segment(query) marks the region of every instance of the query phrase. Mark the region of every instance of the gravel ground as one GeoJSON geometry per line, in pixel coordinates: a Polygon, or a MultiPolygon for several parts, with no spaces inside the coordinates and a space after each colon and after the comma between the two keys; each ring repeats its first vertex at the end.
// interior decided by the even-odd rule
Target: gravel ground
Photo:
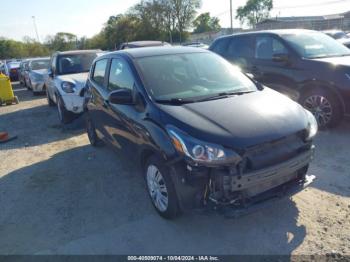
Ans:
{"type": "Polygon", "coordinates": [[[226,219],[217,214],[187,214],[174,221],[167,221],[160,218],[153,209],[145,191],[144,183],[134,162],[123,158],[115,153],[108,147],[96,148],[89,146],[82,119],[78,119],[72,124],[64,128],[58,125],[56,108],[48,108],[45,96],[33,96],[30,92],[16,85],[15,90],[21,101],[18,105],[0,107],[0,130],[9,131],[11,135],[18,135],[18,139],[0,146],[0,254],[194,254],[325,254],[338,253],[350,256],[350,124],[347,120],[335,130],[320,132],[316,140],[317,152],[309,173],[317,176],[317,180],[307,189],[297,194],[291,199],[284,199],[268,208],[237,219],[226,219]]]}

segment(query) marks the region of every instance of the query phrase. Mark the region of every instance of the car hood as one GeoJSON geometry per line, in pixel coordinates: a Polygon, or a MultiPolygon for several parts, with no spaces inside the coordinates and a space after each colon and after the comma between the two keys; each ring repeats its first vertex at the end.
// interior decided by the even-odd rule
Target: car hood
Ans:
{"type": "Polygon", "coordinates": [[[313,59],[311,60],[318,61],[328,63],[335,65],[350,66],[350,55],[348,56],[331,57],[325,58],[321,58],[313,59]]]}
{"type": "Polygon", "coordinates": [[[32,70],[33,73],[40,75],[46,75],[48,73],[48,69],[41,69],[39,70],[32,70]]]}
{"type": "Polygon", "coordinates": [[[305,110],[298,104],[287,97],[268,88],[263,88],[265,90],[216,100],[180,105],[170,105],[158,104],[161,110],[163,124],[168,124],[173,125],[195,138],[211,143],[215,143],[235,149],[242,150],[248,147],[279,139],[284,137],[306,129],[308,123],[305,110]]]}
{"type": "Polygon", "coordinates": [[[65,81],[70,82],[74,84],[75,84],[76,88],[79,89],[85,86],[86,81],[88,77],[88,72],[84,73],[74,74],[60,75],[59,78],[61,82],[65,81]]]}

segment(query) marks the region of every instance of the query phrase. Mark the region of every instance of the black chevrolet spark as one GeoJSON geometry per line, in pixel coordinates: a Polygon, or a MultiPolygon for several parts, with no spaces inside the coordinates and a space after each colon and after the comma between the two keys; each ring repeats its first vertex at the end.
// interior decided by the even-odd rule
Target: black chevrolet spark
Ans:
{"type": "Polygon", "coordinates": [[[267,86],[290,96],[314,114],[318,122],[320,128],[327,128],[336,126],[344,115],[350,115],[350,50],[342,44],[324,33],[310,30],[294,29],[283,29],[235,34],[219,38],[213,42],[209,49],[215,53],[219,54],[232,63],[240,66],[243,71],[252,75],[254,79],[267,86]]]}
{"type": "Polygon", "coordinates": [[[174,218],[184,210],[214,208],[230,215],[253,209],[265,203],[271,203],[273,197],[281,195],[290,195],[311,183],[315,176],[307,175],[308,166],[313,156],[314,147],[312,141],[317,132],[317,122],[311,113],[287,97],[248,78],[235,67],[219,56],[209,51],[187,47],[152,47],[113,52],[99,57],[93,63],[87,83],[86,100],[86,121],[88,137],[93,147],[106,142],[121,151],[126,158],[141,164],[150,199],[158,213],[165,218],[174,218]]]}

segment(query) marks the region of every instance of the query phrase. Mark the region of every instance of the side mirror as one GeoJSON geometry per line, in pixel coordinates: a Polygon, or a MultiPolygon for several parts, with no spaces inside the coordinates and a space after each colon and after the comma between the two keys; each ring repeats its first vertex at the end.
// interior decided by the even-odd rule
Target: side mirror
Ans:
{"type": "Polygon", "coordinates": [[[273,61],[276,62],[288,62],[289,58],[288,54],[274,54],[272,58],[273,61]]]}
{"type": "Polygon", "coordinates": [[[124,88],[122,89],[121,89],[111,92],[109,95],[108,101],[112,104],[119,104],[130,105],[134,104],[133,101],[133,97],[132,90],[124,88]]]}
{"type": "Polygon", "coordinates": [[[54,74],[52,70],[48,70],[48,76],[52,78],[54,77],[54,74]]]}

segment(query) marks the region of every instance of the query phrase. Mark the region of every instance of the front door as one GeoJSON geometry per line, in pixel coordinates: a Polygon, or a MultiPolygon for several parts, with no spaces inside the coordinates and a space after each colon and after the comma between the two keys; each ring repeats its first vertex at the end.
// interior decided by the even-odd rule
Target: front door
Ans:
{"type": "MultiPolygon", "coordinates": [[[[114,121],[104,121],[104,129],[108,130],[108,131],[112,144],[129,156],[135,155],[136,145],[138,143],[138,139],[137,129],[135,129],[138,125],[140,115],[141,115],[134,105],[130,105],[114,104],[108,103],[108,116],[114,121]]],[[[109,92],[112,92],[119,89],[129,89],[136,93],[136,84],[134,75],[127,61],[123,57],[111,59],[111,63],[107,83],[107,88],[109,92]]]]}
{"type": "Polygon", "coordinates": [[[252,68],[252,73],[257,81],[265,85],[289,96],[294,99],[298,99],[298,94],[296,89],[297,85],[294,80],[295,70],[293,64],[293,57],[288,49],[281,40],[274,36],[266,34],[267,35],[257,35],[255,39],[255,55],[254,64],[252,68]],[[275,56],[283,57],[288,60],[277,61],[275,56]]]}

